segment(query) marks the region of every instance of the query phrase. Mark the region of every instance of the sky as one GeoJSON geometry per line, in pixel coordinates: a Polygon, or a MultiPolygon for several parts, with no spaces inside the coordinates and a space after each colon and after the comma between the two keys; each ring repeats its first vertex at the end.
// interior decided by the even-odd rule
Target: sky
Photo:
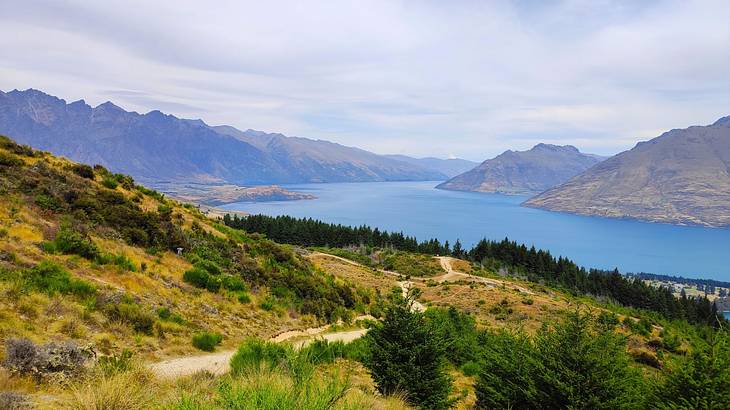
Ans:
{"type": "Polygon", "coordinates": [[[730,1],[619,1],[599,0],[449,1],[348,0],[330,1],[68,1],[0,0],[0,90],[36,88],[69,101],[82,99],[94,106],[109,100],[126,109],[144,113],[156,109],[185,118],[200,118],[212,125],[222,124],[338,142],[377,152],[483,160],[509,149],[524,150],[540,142],[574,145],[583,151],[605,155],[615,154],[670,129],[711,123],[730,112],[730,1]]]}

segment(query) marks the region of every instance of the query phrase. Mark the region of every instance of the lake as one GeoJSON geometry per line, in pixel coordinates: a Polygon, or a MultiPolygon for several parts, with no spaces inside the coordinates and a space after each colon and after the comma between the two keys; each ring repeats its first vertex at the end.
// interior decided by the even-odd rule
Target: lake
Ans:
{"type": "Polygon", "coordinates": [[[678,226],[642,222],[630,220],[589,217],[526,208],[519,205],[527,197],[439,190],[432,188],[439,182],[380,182],[376,183],[342,183],[285,185],[287,189],[314,194],[318,199],[301,201],[229,204],[221,208],[273,215],[290,215],[298,217],[310,217],[324,221],[349,225],[367,225],[414,235],[419,239],[437,238],[452,243],[458,238],[467,248],[482,238],[498,240],[507,237],[530,246],[550,250],[553,254],[567,256],[582,266],[609,269],[616,267],[623,272],[647,272],[730,281],[730,229],[678,226]]]}

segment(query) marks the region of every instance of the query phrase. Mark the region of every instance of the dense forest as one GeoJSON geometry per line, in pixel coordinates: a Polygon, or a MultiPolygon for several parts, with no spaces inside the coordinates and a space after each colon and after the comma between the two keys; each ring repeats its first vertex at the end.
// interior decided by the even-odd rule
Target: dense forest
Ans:
{"type": "Polygon", "coordinates": [[[532,281],[562,288],[577,294],[584,294],[608,298],[626,306],[655,311],[671,319],[685,319],[691,322],[716,326],[724,320],[718,313],[715,304],[703,297],[686,297],[676,298],[669,289],[647,285],[642,281],[627,277],[614,270],[587,269],[564,257],[555,257],[548,251],[535,249],[505,238],[501,241],[481,240],[471,250],[464,249],[458,240],[451,246],[434,239],[419,242],[415,237],[406,235],[401,232],[388,232],[367,226],[353,227],[327,223],[309,218],[296,218],[288,216],[277,216],[253,215],[242,217],[226,215],[223,222],[230,227],[263,234],[276,242],[310,246],[344,247],[364,245],[370,247],[386,248],[437,255],[448,255],[478,263],[495,270],[505,270],[513,274],[523,276],[532,281]]]}

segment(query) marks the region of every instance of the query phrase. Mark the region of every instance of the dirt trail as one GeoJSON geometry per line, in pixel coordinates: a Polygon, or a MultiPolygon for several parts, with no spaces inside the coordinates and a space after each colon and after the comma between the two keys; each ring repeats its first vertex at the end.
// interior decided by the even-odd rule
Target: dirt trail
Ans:
{"type": "MultiPolygon", "coordinates": [[[[431,280],[438,283],[462,281],[482,283],[488,286],[510,286],[519,291],[528,294],[534,294],[533,292],[523,287],[499,280],[473,275],[458,271],[454,269],[451,262],[454,258],[445,256],[436,256],[440,263],[442,268],[446,273],[441,275],[430,277],[420,277],[410,276],[410,281],[425,282],[431,280]]],[[[312,256],[323,256],[333,258],[352,265],[367,269],[371,269],[370,268],[357,262],[342,257],[320,252],[313,252],[312,256]]],[[[401,273],[380,269],[377,270],[380,272],[397,277],[403,277],[401,273]]],[[[408,282],[398,282],[402,288],[403,284],[408,282]]]]}
{"type": "MultiPolygon", "coordinates": [[[[227,350],[220,352],[175,358],[151,364],[149,368],[159,376],[163,378],[175,378],[193,374],[200,371],[207,371],[217,375],[221,375],[229,371],[229,362],[237,350],[227,350]]],[[[268,340],[279,343],[296,338],[304,338],[293,343],[295,348],[300,348],[317,339],[323,339],[331,342],[338,341],[349,342],[363,336],[368,329],[360,329],[328,333],[324,333],[331,327],[327,325],[320,327],[289,331],[281,333],[268,340]]],[[[376,320],[373,316],[367,315],[355,317],[355,321],[362,320],[376,320]]]]}
{"type": "MultiPolygon", "coordinates": [[[[201,371],[207,371],[218,375],[226,373],[229,369],[229,362],[237,350],[228,350],[215,353],[175,358],[152,364],[148,367],[159,376],[165,378],[174,378],[192,374],[201,371]]],[[[293,343],[295,348],[300,348],[317,339],[323,339],[331,342],[338,341],[349,342],[363,336],[368,329],[360,329],[337,332],[325,333],[331,327],[327,325],[318,327],[284,332],[273,336],[270,340],[274,342],[283,342],[289,340],[303,338],[293,343]]],[[[465,281],[482,283],[488,286],[507,286],[507,283],[499,280],[476,276],[454,270],[452,266],[450,257],[437,257],[446,273],[442,275],[433,277],[411,277],[409,281],[396,281],[402,290],[404,297],[413,285],[413,281],[424,282],[430,280],[440,283],[446,282],[465,281]]],[[[367,269],[364,265],[342,257],[316,252],[311,255],[323,256],[336,259],[352,265],[367,269]]],[[[422,312],[426,310],[426,306],[415,300],[411,308],[415,311],[422,312]]],[[[404,277],[400,273],[384,270],[378,271],[399,278],[404,277]]],[[[509,285],[520,291],[529,294],[533,294],[530,290],[509,283],[509,285]]],[[[356,317],[355,321],[364,319],[375,320],[370,314],[356,317]]]]}

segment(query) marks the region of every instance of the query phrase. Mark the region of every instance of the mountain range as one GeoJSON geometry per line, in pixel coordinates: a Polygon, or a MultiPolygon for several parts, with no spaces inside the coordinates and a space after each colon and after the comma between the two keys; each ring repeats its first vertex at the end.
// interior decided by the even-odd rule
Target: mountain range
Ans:
{"type": "Polygon", "coordinates": [[[569,145],[561,146],[546,144],[539,144],[526,151],[515,151],[509,150],[494,158],[486,160],[478,166],[462,174],[456,176],[436,187],[440,189],[511,194],[536,194],[567,181],[572,177],[586,170],[605,158],[594,155],[581,153],[577,148],[569,145]]]}
{"type": "Polygon", "coordinates": [[[182,119],[156,110],[143,114],[127,111],[108,101],[93,108],[82,100],[70,103],[37,90],[31,90],[0,92],[0,134],[10,135],[19,142],[82,162],[104,165],[115,172],[125,173],[148,183],[165,182],[227,183],[245,185],[321,182],[355,182],[423,180],[445,180],[449,174],[417,162],[401,160],[326,141],[293,137],[250,130],[242,131],[230,126],[210,126],[201,120],[182,119]]]}
{"type": "Polygon", "coordinates": [[[420,166],[440,172],[450,178],[465,172],[478,165],[477,162],[456,158],[443,159],[431,157],[419,158],[415,158],[404,155],[384,155],[387,157],[400,161],[409,163],[420,166]]]}
{"type": "Polygon", "coordinates": [[[623,152],[600,163],[560,185],[550,189],[525,202],[525,206],[589,215],[637,219],[678,224],[696,224],[708,226],[730,226],[730,117],[724,117],[710,125],[671,130],[652,140],[638,143],[633,149],[623,152]]]}

